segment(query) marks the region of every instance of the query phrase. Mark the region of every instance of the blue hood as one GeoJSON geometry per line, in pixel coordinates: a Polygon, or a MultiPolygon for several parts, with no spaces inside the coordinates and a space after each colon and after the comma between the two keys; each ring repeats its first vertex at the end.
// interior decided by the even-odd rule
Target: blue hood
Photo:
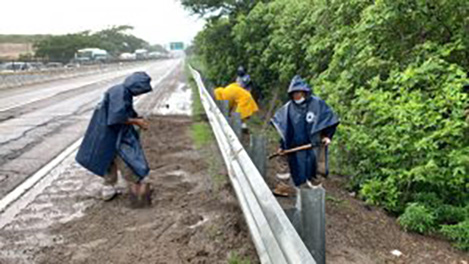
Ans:
{"type": "Polygon", "coordinates": [[[146,93],[151,92],[152,88],[150,84],[151,80],[151,78],[147,73],[143,72],[136,72],[126,78],[123,84],[126,89],[133,95],[131,96],[137,96],[146,93]]]}
{"type": "Polygon", "coordinates": [[[292,78],[288,91],[288,94],[291,95],[291,93],[299,91],[302,91],[307,93],[307,98],[311,95],[312,91],[311,87],[298,75],[297,75],[292,78]]]}
{"type": "Polygon", "coordinates": [[[237,77],[236,81],[239,85],[245,89],[250,90],[252,83],[250,76],[250,75],[247,74],[241,77],[237,77]]]}
{"type": "Polygon", "coordinates": [[[239,66],[237,70],[237,76],[240,77],[241,77],[247,74],[246,71],[243,66],[239,66]]]}

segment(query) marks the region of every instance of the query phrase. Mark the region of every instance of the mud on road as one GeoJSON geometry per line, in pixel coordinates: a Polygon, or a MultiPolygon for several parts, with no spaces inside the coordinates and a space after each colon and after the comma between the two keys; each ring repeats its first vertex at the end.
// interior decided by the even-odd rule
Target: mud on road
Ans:
{"type": "MultiPolygon", "coordinates": [[[[126,196],[121,196],[110,202],[99,202],[87,209],[83,217],[52,228],[50,233],[60,235],[62,242],[44,247],[34,255],[35,263],[209,263],[227,263],[230,255],[235,252],[240,256],[247,256],[253,264],[258,262],[255,250],[241,212],[234,195],[227,183],[216,191],[209,170],[206,155],[218,151],[214,144],[197,149],[194,146],[189,131],[192,121],[190,117],[178,116],[153,116],[150,120],[152,128],[143,135],[143,142],[152,171],[148,177],[154,188],[152,208],[134,210],[128,207],[126,196]]],[[[213,158],[220,155],[212,155],[213,158]]]]}

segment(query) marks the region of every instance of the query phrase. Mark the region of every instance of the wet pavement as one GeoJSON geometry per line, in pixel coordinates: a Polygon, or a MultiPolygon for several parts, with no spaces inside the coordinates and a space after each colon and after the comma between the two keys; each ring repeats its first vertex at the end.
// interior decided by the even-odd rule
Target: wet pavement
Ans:
{"type": "MultiPolygon", "coordinates": [[[[0,263],[37,263],[32,256],[40,249],[63,243],[61,235],[51,233],[50,228],[57,224],[62,224],[83,216],[86,209],[100,201],[99,196],[102,185],[102,180],[88,172],[74,162],[76,151],[72,151],[61,163],[49,172],[30,190],[9,206],[5,211],[0,213],[0,263]]],[[[64,149],[83,135],[92,109],[104,90],[114,83],[121,81],[123,76],[100,86],[87,93],[74,96],[65,101],[60,101],[54,104],[20,116],[1,123],[5,127],[11,125],[11,130],[4,129],[7,133],[1,133],[2,137],[0,142],[1,157],[13,157],[15,149],[24,150],[21,154],[0,166],[3,181],[1,185],[2,194],[6,193],[11,188],[5,188],[4,183],[15,177],[27,178],[29,172],[33,172],[48,162],[64,149]],[[34,143],[37,139],[41,141],[28,149],[28,139],[34,143]],[[13,177],[9,176],[8,171],[14,172],[13,177]]],[[[182,64],[180,60],[171,60],[150,65],[147,71],[153,78],[152,84],[154,92],[137,98],[136,109],[139,113],[146,114],[157,113],[162,109],[168,109],[160,98],[171,98],[174,103],[171,107],[176,114],[180,113],[185,114],[190,113],[190,89],[175,76],[180,76],[182,69],[182,64]],[[168,93],[165,88],[177,84],[178,89],[175,94],[168,93]]]]}
{"type": "Polygon", "coordinates": [[[12,190],[40,168],[46,164],[67,147],[82,136],[88,123],[91,111],[101,97],[104,91],[113,85],[120,83],[129,74],[134,71],[141,70],[147,71],[153,78],[152,85],[157,84],[163,77],[168,75],[181,60],[165,60],[146,64],[136,67],[114,72],[47,83],[25,87],[0,90],[0,199],[12,190]]]}

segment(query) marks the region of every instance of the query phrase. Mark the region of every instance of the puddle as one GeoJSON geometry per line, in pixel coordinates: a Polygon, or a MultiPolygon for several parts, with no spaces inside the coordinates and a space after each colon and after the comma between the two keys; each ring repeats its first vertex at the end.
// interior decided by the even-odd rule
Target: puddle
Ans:
{"type": "Polygon", "coordinates": [[[153,109],[152,113],[159,115],[184,115],[188,116],[192,115],[192,90],[188,88],[185,83],[179,83],[178,86],[171,94],[164,104],[159,104],[153,109]]]}

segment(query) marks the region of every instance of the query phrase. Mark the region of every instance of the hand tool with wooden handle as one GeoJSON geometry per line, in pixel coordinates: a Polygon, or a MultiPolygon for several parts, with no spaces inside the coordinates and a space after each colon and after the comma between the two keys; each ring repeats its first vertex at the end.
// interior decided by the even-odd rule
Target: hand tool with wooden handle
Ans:
{"type": "Polygon", "coordinates": [[[312,144],[306,144],[308,145],[304,145],[290,149],[284,150],[284,151],[280,153],[276,153],[269,156],[269,159],[271,159],[278,156],[282,156],[288,154],[289,154],[303,150],[311,149],[312,148],[312,144]]]}

